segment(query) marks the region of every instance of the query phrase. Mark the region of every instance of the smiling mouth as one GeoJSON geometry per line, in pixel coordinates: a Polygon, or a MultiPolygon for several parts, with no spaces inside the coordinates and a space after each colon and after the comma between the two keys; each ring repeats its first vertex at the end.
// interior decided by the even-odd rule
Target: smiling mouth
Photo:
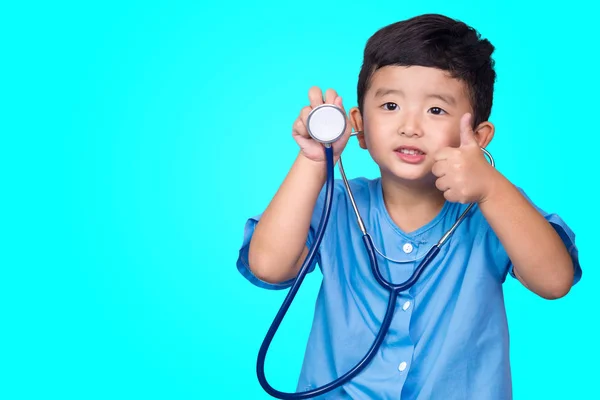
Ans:
{"type": "Polygon", "coordinates": [[[402,154],[411,155],[423,155],[426,154],[422,151],[416,148],[402,147],[400,147],[395,150],[395,151],[402,154]]]}

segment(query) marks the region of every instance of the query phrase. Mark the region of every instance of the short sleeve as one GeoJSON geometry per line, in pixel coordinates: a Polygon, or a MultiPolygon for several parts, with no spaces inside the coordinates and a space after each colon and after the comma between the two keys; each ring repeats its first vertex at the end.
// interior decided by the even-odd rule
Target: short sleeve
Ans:
{"type": "MultiPolygon", "coordinates": [[[[534,203],[521,188],[517,188],[521,193],[530,203],[551,225],[557,232],[571,257],[574,269],[574,275],[573,286],[581,279],[582,272],[579,260],[578,250],[575,241],[575,234],[563,219],[555,213],[549,213],[543,210],[534,203]]],[[[496,243],[497,247],[496,252],[496,258],[500,260],[505,260],[505,273],[510,275],[514,278],[516,278],[513,268],[514,267],[507,254],[504,248],[490,227],[490,235],[496,243]]]]}
{"type": "MultiPolygon", "coordinates": [[[[249,266],[248,257],[250,242],[256,226],[263,213],[248,219],[245,224],[242,243],[236,265],[239,272],[254,285],[262,288],[275,290],[289,288],[293,283],[295,278],[276,284],[267,282],[260,279],[253,274],[249,266]]],[[[319,195],[316,202],[311,220],[306,242],[307,247],[310,249],[314,242],[317,232],[325,201],[326,187],[324,186],[319,195]]],[[[320,250],[318,250],[309,268],[308,273],[313,272],[317,264],[320,264],[320,250]]],[[[335,204],[334,200],[329,221],[331,221],[335,204]]]]}

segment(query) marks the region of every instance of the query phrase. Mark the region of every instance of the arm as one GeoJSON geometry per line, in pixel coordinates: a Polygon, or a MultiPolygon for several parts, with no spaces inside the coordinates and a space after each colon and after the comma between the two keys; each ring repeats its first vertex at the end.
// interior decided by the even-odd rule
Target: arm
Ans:
{"type": "Polygon", "coordinates": [[[499,172],[486,161],[481,150],[491,139],[494,130],[489,123],[485,122],[479,125],[476,135],[471,127],[471,114],[466,114],[461,118],[460,139],[460,147],[456,148],[447,147],[439,151],[435,156],[436,161],[432,169],[433,174],[438,177],[435,184],[444,194],[446,200],[464,203],[477,202],[481,211],[502,244],[513,265],[515,276],[529,289],[542,297],[549,299],[559,298],[567,294],[574,281],[574,266],[567,249],[557,232],[529,201],[499,172]]]}
{"type": "Polygon", "coordinates": [[[294,278],[298,273],[307,254],[308,250],[305,244],[313,212],[318,196],[326,178],[326,171],[323,163],[311,160],[299,154],[284,181],[262,216],[256,227],[250,243],[248,261],[253,274],[260,279],[270,283],[279,283],[294,278]]]}
{"type": "MultiPolygon", "coordinates": [[[[248,259],[249,267],[255,276],[268,283],[280,283],[296,277],[308,253],[306,242],[314,209],[320,192],[326,180],[326,162],[323,146],[311,138],[306,128],[307,119],[312,109],[324,103],[322,93],[318,87],[312,87],[309,91],[310,106],[304,107],[293,125],[293,136],[301,150],[286,178],[257,224],[249,246],[248,259]]],[[[344,136],[333,144],[334,162],[338,160],[350,136],[352,126],[348,122],[344,136]]],[[[332,89],[328,89],[325,94],[325,103],[334,104],[344,110],[341,97],[332,89]]]]}
{"type": "Polygon", "coordinates": [[[504,247],[513,265],[513,270],[518,279],[529,289],[540,296],[547,299],[556,299],[562,297],[568,293],[573,282],[574,270],[571,258],[563,242],[553,227],[505,177],[496,172],[490,182],[490,190],[488,194],[479,204],[480,209],[504,247]]]}

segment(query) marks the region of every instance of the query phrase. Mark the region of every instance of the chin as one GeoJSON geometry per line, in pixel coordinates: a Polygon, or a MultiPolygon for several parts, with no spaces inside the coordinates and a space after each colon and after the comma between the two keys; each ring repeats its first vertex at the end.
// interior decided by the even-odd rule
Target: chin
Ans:
{"type": "Polygon", "coordinates": [[[396,158],[392,160],[381,160],[381,163],[376,161],[379,166],[382,177],[385,176],[394,180],[402,181],[408,183],[423,184],[421,183],[432,182],[435,184],[435,179],[431,180],[433,176],[431,172],[432,164],[426,161],[418,164],[411,164],[403,162],[396,158]]]}
{"type": "Polygon", "coordinates": [[[404,169],[400,170],[396,169],[397,170],[388,170],[387,175],[391,178],[395,180],[402,181],[407,183],[422,184],[431,181],[430,173],[425,171],[408,171],[404,169]]]}
{"type": "Polygon", "coordinates": [[[427,179],[431,174],[431,170],[424,165],[401,165],[389,170],[393,175],[399,179],[407,180],[412,181],[422,181],[427,179]]]}

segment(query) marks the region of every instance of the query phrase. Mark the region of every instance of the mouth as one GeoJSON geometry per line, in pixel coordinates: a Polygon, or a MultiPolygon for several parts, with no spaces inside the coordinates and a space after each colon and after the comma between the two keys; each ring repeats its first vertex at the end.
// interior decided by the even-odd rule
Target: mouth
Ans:
{"type": "Polygon", "coordinates": [[[420,156],[425,155],[425,152],[418,148],[413,146],[401,146],[397,148],[393,151],[400,153],[401,154],[412,156],[420,156]]]}
{"type": "Polygon", "coordinates": [[[410,164],[419,164],[424,162],[426,153],[420,149],[416,147],[410,146],[401,146],[397,148],[396,147],[395,152],[400,160],[405,163],[410,164]]]}

